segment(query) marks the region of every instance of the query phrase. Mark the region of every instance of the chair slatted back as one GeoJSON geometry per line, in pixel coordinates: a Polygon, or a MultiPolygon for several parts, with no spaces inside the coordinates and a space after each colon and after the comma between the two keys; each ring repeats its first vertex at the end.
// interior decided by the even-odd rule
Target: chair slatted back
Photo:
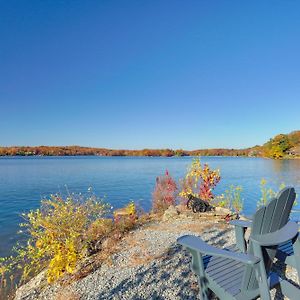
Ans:
{"type": "MultiPolygon", "coordinates": [[[[295,189],[291,187],[286,187],[278,193],[278,195],[270,201],[267,205],[262,207],[257,210],[255,214],[253,219],[251,231],[251,235],[255,236],[275,232],[285,226],[289,220],[290,213],[296,197],[295,189]]],[[[264,247],[262,250],[264,263],[266,268],[266,273],[269,273],[273,263],[276,253],[278,244],[274,240],[274,245],[269,247],[264,247]]],[[[244,275],[242,287],[243,290],[252,290],[258,288],[258,284],[253,270],[251,267],[247,267],[244,275]]],[[[250,240],[248,253],[253,254],[253,245],[250,240]]]]}

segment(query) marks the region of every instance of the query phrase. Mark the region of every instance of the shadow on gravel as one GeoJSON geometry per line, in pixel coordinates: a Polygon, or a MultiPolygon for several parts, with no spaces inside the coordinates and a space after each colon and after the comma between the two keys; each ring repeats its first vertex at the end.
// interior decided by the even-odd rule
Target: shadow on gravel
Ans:
{"type": "MultiPolygon", "coordinates": [[[[168,299],[183,299],[188,300],[197,299],[198,289],[197,277],[190,269],[191,258],[189,254],[180,247],[182,246],[174,245],[160,258],[152,262],[150,265],[142,266],[135,270],[132,275],[122,281],[117,285],[113,286],[108,290],[101,291],[98,295],[98,299],[130,299],[134,300],[147,299],[167,300],[168,299]]],[[[205,237],[209,234],[210,238],[205,240],[211,244],[217,244],[220,248],[228,242],[226,235],[231,229],[227,229],[223,231],[211,230],[205,233],[205,237]]],[[[218,298],[211,298],[212,300],[218,298]]]]}
{"type": "Polygon", "coordinates": [[[206,233],[213,234],[215,235],[213,236],[207,240],[205,240],[208,244],[219,246],[217,247],[222,248],[228,241],[225,239],[224,238],[225,235],[231,231],[231,229],[229,228],[222,231],[217,231],[219,230],[213,229],[210,230],[206,233]]]}
{"type": "MultiPolygon", "coordinates": [[[[98,299],[124,299],[138,300],[145,299],[168,300],[177,300],[181,299],[190,300],[198,299],[197,295],[199,290],[196,275],[190,269],[191,258],[188,252],[183,250],[181,246],[174,245],[160,258],[145,266],[141,266],[133,272],[131,276],[123,280],[117,285],[113,286],[109,289],[101,291],[98,295],[98,299]]],[[[207,235],[211,237],[205,239],[208,243],[222,248],[226,243],[228,247],[228,240],[226,235],[231,229],[226,229],[222,231],[212,229],[205,232],[204,239],[207,235]]],[[[275,292],[275,299],[278,300],[284,299],[279,287],[275,292]]],[[[284,267],[277,264],[273,265],[282,275],[284,267]]],[[[217,300],[217,296],[211,296],[210,300],[217,300]]]]}

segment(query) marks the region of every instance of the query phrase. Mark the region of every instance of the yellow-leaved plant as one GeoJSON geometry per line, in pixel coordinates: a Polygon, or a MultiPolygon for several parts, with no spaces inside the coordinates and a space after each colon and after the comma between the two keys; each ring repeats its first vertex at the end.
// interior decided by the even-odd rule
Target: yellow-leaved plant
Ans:
{"type": "Polygon", "coordinates": [[[47,267],[47,280],[50,283],[56,280],[66,273],[73,273],[79,260],[83,258],[86,254],[90,239],[88,235],[88,229],[93,222],[107,214],[109,210],[109,206],[92,194],[85,196],[72,194],[65,198],[59,195],[52,195],[50,199],[42,200],[41,208],[22,215],[25,220],[21,225],[25,230],[29,236],[29,238],[26,245],[16,247],[17,255],[2,261],[2,270],[9,271],[17,268],[22,269],[22,277],[21,281],[25,281],[47,267]]]}
{"type": "Polygon", "coordinates": [[[189,195],[200,198],[204,200],[211,201],[214,197],[213,190],[219,182],[221,178],[219,169],[212,170],[207,163],[202,166],[199,158],[194,158],[191,164],[188,168],[185,178],[181,180],[181,190],[179,196],[183,199],[188,199],[189,195]]]}
{"type": "MultiPolygon", "coordinates": [[[[263,178],[262,178],[260,183],[261,197],[259,201],[257,202],[257,206],[259,207],[267,205],[267,204],[271,199],[275,197],[277,193],[271,188],[268,188],[267,185],[267,180],[263,178]]],[[[285,186],[284,182],[279,185],[278,191],[282,190],[285,186]]]]}
{"type": "Polygon", "coordinates": [[[230,185],[228,189],[225,190],[225,193],[224,198],[227,204],[228,203],[229,204],[229,208],[233,211],[238,215],[240,214],[240,213],[243,209],[243,203],[244,201],[241,195],[241,194],[243,190],[242,186],[238,186],[230,185]]]}

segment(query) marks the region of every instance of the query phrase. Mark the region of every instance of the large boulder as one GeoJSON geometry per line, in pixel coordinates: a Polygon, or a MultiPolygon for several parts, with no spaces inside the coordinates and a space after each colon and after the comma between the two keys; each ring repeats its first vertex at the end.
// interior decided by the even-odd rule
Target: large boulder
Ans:
{"type": "Polygon", "coordinates": [[[176,207],[172,206],[170,206],[165,212],[162,219],[163,221],[167,221],[178,217],[179,213],[180,213],[176,207]]]}
{"type": "Polygon", "coordinates": [[[216,207],[215,209],[215,213],[216,215],[225,216],[229,214],[230,216],[232,213],[230,210],[230,209],[222,207],[216,207]]]}
{"type": "Polygon", "coordinates": [[[16,292],[14,300],[32,300],[37,299],[39,294],[40,294],[42,288],[47,285],[46,276],[46,271],[43,271],[34,277],[27,283],[23,285],[16,290],[16,292]]]}

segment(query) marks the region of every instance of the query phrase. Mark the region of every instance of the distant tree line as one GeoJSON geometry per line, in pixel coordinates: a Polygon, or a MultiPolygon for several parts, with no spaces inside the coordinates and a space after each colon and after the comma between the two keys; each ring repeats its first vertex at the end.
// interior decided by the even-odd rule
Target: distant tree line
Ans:
{"type": "Polygon", "coordinates": [[[0,147],[0,156],[150,156],[160,156],[164,157],[181,156],[254,156],[275,158],[275,159],[294,156],[300,156],[300,131],[295,131],[288,134],[280,134],[271,139],[262,146],[255,146],[250,148],[240,149],[226,149],[222,148],[214,149],[185,150],[181,149],[174,150],[170,149],[153,149],[131,150],[121,150],[75,146],[24,146],[0,147]]]}
{"type": "Polygon", "coordinates": [[[180,156],[195,156],[199,155],[204,156],[246,156],[250,154],[250,149],[243,149],[239,150],[233,149],[209,149],[193,150],[191,151],[179,149],[178,150],[166,149],[153,149],[131,150],[117,150],[101,148],[96,148],[76,146],[14,146],[12,147],[0,147],[0,156],[80,156],[136,156],[161,156],[165,157],[180,156]]]}

